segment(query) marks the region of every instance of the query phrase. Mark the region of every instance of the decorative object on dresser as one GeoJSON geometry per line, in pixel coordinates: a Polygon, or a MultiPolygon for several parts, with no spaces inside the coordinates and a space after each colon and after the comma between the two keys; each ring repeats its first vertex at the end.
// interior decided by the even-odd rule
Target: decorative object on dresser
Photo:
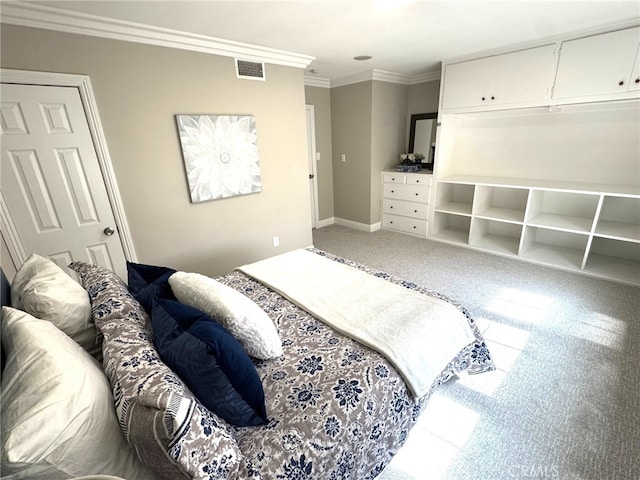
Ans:
{"type": "Polygon", "coordinates": [[[419,172],[422,168],[421,162],[425,157],[423,154],[405,153],[400,154],[401,163],[397,166],[397,170],[403,172],[419,172]]]}
{"type": "Polygon", "coordinates": [[[404,173],[385,171],[382,175],[382,227],[416,235],[426,237],[432,178],[431,173],[404,173]]]}

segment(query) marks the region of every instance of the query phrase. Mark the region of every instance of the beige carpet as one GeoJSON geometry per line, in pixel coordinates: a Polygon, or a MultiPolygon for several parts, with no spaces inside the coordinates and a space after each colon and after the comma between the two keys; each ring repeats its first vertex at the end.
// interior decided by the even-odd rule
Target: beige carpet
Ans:
{"type": "Polygon", "coordinates": [[[318,248],[367,264],[448,295],[464,304],[481,326],[498,368],[496,372],[474,376],[465,376],[444,386],[430,401],[419,423],[411,432],[406,444],[379,478],[383,480],[427,480],[443,479],[468,480],[541,479],[640,480],[640,288],[616,283],[387,231],[366,233],[334,225],[314,231],[314,245],[318,248]]]}

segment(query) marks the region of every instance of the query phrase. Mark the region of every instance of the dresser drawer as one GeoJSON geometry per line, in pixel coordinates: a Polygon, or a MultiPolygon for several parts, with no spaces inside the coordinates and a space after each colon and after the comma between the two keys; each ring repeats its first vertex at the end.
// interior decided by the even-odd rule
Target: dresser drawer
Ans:
{"type": "Polygon", "coordinates": [[[389,183],[404,184],[406,179],[406,174],[402,173],[383,173],[383,182],[385,183],[389,183]]]}
{"type": "Polygon", "coordinates": [[[384,198],[388,198],[423,203],[429,203],[429,193],[430,187],[422,185],[408,185],[386,184],[383,185],[383,194],[384,198]]]}
{"type": "Polygon", "coordinates": [[[433,176],[428,174],[406,174],[405,183],[408,185],[424,185],[429,186],[431,185],[433,176]]]}
{"type": "Polygon", "coordinates": [[[385,214],[383,214],[382,225],[385,228],[391,229],[422,236],[426,236],[427,228],[427,221],[418,219],[385,214]]]}
{"type": "Polygon", "coordinates": [[[428,205],[422,203],[408,202],[400,200],[384,199],[383,202],[383,212],[387,214],[391,214],[411,217],[426,220],[428,216],[428,205]]]}
{"type": "Polygon", "coordinates": [[[396,173],[392,172],[383,172],[383,182],[386,183],[407,184],[418,185],[424,185],[431,186],[433,176],[429,174],[420,174],[404,173],[400,172],[396,173]]]}

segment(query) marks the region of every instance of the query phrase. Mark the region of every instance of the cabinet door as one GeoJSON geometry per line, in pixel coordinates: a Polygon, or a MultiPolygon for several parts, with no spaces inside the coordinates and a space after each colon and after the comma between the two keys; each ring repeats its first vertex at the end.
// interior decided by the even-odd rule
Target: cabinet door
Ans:
{"type": "Polygon", "coordinates": [[[451,64],[445,67],[443,106],[444,109],[452,109],[468,107],[476,107],[482,105],[486,100],[490,87],[491,77],[493,73],[492,65],[494,62],[494,57],[490,57],[461,63],[451,64]]]}
{"type": "Polygon", "coordinates": [[[490,100],[496,104],[515,104],[525,102],[532,102],[549,98],[552,84],[555,65],[555,45],[547,45],[540,47],[524,50],[496,57],[495,70],[496,74],[493,82],[491,96],[496,98],[490,100]]]}
{"type": "Polygon", "coordinates": [[[614,93],[627,91],[640,40],[640,27],[639,27],[563,42],[561,49],[559,62],[554,89],[553,98],[562,98],[614,93]]]}
{"type": "Polygon", "coordinates": [[[445,67],[443,109],[453,109],[469,107],[488,107],[547,99],[553,77],[555,45],[544,46],[466,62],[448,65],[445,67]]]}

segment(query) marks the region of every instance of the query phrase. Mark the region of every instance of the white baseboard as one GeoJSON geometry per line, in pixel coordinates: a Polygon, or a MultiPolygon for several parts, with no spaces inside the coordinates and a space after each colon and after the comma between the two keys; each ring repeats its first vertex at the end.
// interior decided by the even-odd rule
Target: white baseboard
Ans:
{"type": "Polygon", "coordinates": [[[335,223],[335,221],[334,217],[330,217],[330,218],[319,220],[316,225],[316,228],[322,228],[331,225],[335,223]]]}
{"type": "Polygon", "coordinates": [[[381,227],[381,222],[377,222],[373,224],[366,224],[336,217],[334,220],[335,224],[351,228],[362,231],[368,232],[370,233],[379,230],[381,227]]]}

